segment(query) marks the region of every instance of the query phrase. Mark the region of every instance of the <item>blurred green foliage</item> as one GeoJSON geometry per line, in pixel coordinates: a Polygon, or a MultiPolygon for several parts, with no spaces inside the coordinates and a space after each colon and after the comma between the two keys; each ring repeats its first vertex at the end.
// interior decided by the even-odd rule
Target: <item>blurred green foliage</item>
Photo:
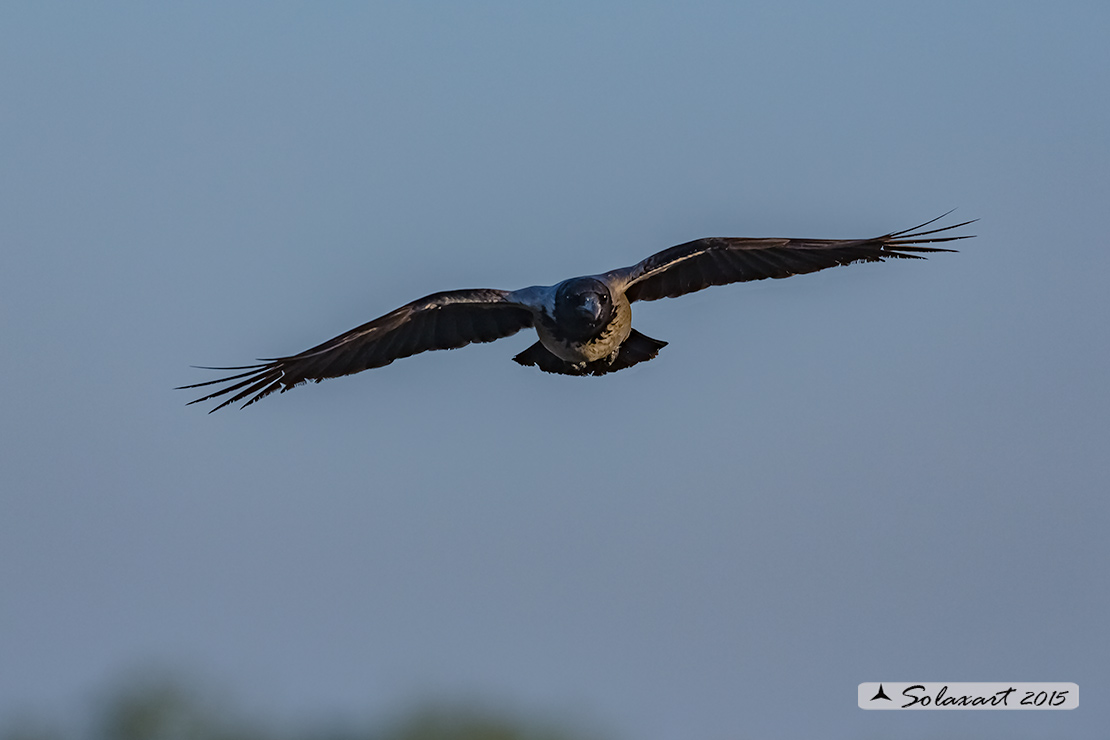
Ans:
{"type": "Polygon", "coordinates": [[[264,723],[244,721],[235,712],[204,694],[178,682],[161,680],[136,683],[113,694],[93,711],[94,716],[85,730],[67,732],[37,718],[24,718],[16,724],[0,725],[0,740],[584,740],[585,735],[572,733],[556,724],[518,718],[464,705],[439,705],[413,711],[382,727],[339,729],[333,727],[275,728],[264,723]]]}

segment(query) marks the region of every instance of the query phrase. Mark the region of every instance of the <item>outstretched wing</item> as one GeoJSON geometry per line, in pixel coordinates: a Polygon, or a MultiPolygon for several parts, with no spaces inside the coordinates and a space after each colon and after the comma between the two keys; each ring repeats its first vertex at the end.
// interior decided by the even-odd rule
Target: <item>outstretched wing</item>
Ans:
{"type": "Polygon", "coordinates": [[[664,250],[631,267],[609,273],[616,281],[625,281],[627,299],[648,301],[695,292],[711,286],[770,278],[782,278],[860,261],[882,261],[887,258],[921,258],[917,253],[950,252],[955,250],[920,245],[959,240],[970,236],[936,236],[969,224],[973,221],[930,230],[921,230],[945,216],[941,216],[917,227],[869,239],[847,240],[713,237],[696,240],[664,250]]]}
{"type": "Polygon", "coordinates": [[[233,384],[189,403],[197,403],[235,392],[210,412],[249,397],[243,408],[276,391],[284,391],[310,380],[316,382],[387,365],[395,360],[430,350],[458,348],[474,342],[488,342],[511,335],[532,325],[532,315],[527,307],[507,299],[509,292],[492,289],[472,289],[437,293],[413,302],[297,355],[265,360],[260,364],[248,366],[205,368],[219,370],[241,370],[245,372],[211,381],[184,386],[178,389],[195,388],[224,383],[233,384]]]}

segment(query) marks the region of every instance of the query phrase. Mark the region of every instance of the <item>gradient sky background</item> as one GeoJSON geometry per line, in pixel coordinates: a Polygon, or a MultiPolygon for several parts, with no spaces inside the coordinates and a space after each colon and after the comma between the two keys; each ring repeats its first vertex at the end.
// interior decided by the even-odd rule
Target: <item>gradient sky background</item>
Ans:
{"type": "Polygon", "coordinates": [[[1097,738],[1110,726],[1110,461],[1109,243],[1110,181],[1110,7],[1108,3],[474,3],[111,5],[7,3],[0,7],[0,308],[0,716],[72,713],[136,671],[156,665],[213,683],[249,712],[289,721],[379,717],[428,698],[459,698],[557,718],[621,738],[1097,738]],[[668,245],[707,235],[861,237],[911,226],[957,207],[949,221],[981,218],[957,255],[839,269],[635,306],[637,328],[670,344],[655,361],[603,378],[557,378],[509,361],[533,336],[422,356],[210,416],[171,387],[214,377],[190,364],[230,365],[301,350],[429,292],[460,287],[517,288],[628,265],[668,245]],[[854,706],[860,681],[1077,681],[1082,705],[1073,712],[865,712],[854,706]]]}

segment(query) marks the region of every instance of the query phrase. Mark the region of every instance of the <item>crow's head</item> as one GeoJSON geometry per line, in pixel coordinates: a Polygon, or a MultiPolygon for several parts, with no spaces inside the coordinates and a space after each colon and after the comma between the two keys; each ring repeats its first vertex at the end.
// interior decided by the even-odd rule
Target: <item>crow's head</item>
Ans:
{"type": "Polygon", "coordinates": [[[611,321],[614,315],[613,299],[608,286],[597,278],[581,277],[565,281],[559,285],[555,295],[554,318],[561,331],[572,339],[584,340],[596,335],[611,321]]]}

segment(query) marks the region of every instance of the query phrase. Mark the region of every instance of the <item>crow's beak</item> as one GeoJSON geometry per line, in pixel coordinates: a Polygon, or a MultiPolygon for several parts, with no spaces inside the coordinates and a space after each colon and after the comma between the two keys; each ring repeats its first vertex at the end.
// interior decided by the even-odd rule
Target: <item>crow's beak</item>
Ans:
{"type": "Polygon", "coordinates": [[[599,319],[601,314],[601,305],[596,295],[587,295],[584,300],[581,309],[584,315],[588,316],[595,321],[599,319]]]}

